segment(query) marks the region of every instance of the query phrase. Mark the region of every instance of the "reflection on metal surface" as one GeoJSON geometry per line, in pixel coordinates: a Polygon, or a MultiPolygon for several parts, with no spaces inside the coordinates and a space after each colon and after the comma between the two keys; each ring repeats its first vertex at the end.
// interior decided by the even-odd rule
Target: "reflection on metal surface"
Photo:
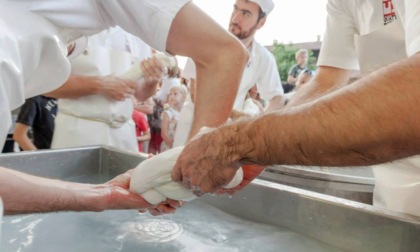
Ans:
{"type": "Polygon", "coordinates": [[[372,204],[373,191],[374,185],[374,180],[372,171],[370,167],[326,167],[284,166],[279,165],[268,167],[258,178],[266,180],[296,187],[329,195],[356,201],[368,204],[372,204]]]}

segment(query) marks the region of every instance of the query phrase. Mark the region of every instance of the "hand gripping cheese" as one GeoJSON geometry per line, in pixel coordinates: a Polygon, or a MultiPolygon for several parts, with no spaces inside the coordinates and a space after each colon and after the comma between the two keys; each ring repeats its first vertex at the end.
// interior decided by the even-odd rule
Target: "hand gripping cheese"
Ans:
{"type": "MultiPolygon", "coordinates": [[[[139,194],[147,201],[152,204],[157,204],[166,200],[166,198],[177,200],[189,201],[196,198],[197,196],[193,194],[191,190],[184,188],[180,182],[174,182],[171,178],[171,173],[179,155],[185,147],[181,146],[166,151],[149,159],[147,159],[140,163],[134,170],[130,183],[130,190],[139,194]]],[[[239,168],[231,182],[224,188],[231,188],[235,187],[241,183],[243,178],[243,173],[242,168],[239,168]]]]}

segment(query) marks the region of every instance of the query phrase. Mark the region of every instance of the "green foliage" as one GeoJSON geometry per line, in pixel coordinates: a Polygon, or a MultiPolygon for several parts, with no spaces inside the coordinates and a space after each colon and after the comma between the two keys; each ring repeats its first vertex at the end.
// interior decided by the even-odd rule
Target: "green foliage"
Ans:
{"type": "MultiPolygon", "coordinates": [[[[295,57],[295,53],[300,49],[295,47],[295,46],[291,44],[287,45],[281,44],[274,44],[273,47],[273,53],[276,60],[277,65],[278,69],[282,82],[287,82],[288,74],[289,71],[291,67],[295,64],[296,64],[295,57]]],[[[316,68],[316,59],[313,55],[313,52],[309,50],[308,64],[308,68],[311,70],[315,70],[316,68]]]]}

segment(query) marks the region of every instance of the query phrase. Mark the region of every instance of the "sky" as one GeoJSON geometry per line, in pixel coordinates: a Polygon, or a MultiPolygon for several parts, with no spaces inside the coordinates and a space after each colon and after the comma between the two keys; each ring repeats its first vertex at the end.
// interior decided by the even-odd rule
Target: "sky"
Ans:
{"type": "MultiPolygon", "coordinates": [[[[326,7],[327,0],[273,0],[275,7],[268,17],[266,23],[256,34],[257,41],[264,45],[271,45],[275,39],[280,43],[316,41],[318,35],[322,36],[325,31],[326,7]]],[[[224,27],[227,28],[235,0],[192,0],[197,5],[224,27]]]]}
{"type": "MultiPolygon", "coordinates": [[[[316,41],[318,35],[322,37],[325,30],[326,6],[327,0],[273,0],[275,7],[268,17],[266,23],[256,34],[256,40],[263,45],[272,45],[275,39],[280,43],[301,42],[307,42],[316,41]]],[[[235,0],[193,0],[193,2],[206,12],[210,16],[218,22],[222,27],[227,28],[235,0]]],[[[186,59],[179,58],[179,64],[182,69],[186,59]]]]}

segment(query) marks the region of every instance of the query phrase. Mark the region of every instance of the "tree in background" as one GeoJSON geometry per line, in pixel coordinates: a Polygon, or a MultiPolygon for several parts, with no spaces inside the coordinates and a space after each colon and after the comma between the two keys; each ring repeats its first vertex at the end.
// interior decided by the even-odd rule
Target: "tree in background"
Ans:
{"type": "MultiPolygon", "coordinates": [[[[273,53],[276,60],[277,65],[279,74],[280,74],[281,79],[284,83],[287,79],[289,70],[295,63],[296,65],[295,57],[295,53],[301,48],[296,48],[295,46],[291,44],[287,45],[275,43],[274,45],[273,43],[273,49],[272,53],[273,53]]],[[[308,50],[309,55],[308,56],[308,65],[307,65],[310,70],[315,70],[316,68],[316,59],[313,54],[312,50],[308,50]]]]}

